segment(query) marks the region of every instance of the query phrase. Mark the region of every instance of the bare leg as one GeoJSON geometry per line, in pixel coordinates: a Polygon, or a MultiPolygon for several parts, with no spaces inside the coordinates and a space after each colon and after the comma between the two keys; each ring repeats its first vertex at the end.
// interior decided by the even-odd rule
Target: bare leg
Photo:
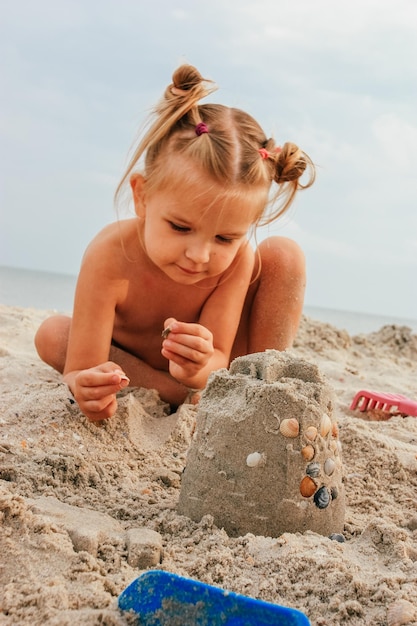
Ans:
{"type": "MultiPolygon", "coordinates": [[[[109,360],[113,362],[129,376],[131,386],[143,387],[151,389],[157,389],[162,399],[174,406],[178,406],[189,396],[190,390],[170,376],[168,372],[156,370],[130,353],[112,344],[109,354],[109,360]]],[[[42,323],[35,336],[35,345],[41,359],[60,373],[64,372],[69,335],[71,324],[71,318],[63,315],[56,315],[47,319],[42,323]]]]}
{"type": "MultiPolygon", "coordinates": [[[[266,349],[284,350],[291,347],[297,332],[303,308],[305,285],[305,263],[304,254],[296,243],[289,239],[281,237],[271,237],[260,244],[258,248],[260,256],[260,275],[249,288],[231,358],[241,355],[264,351],[266,349]]],[[[255,270],[255,277],[259,267],[258,264],[255,270]]]]}
{"type": "Polygon", "coordinates": [[[35,336],[35,346],[41,359],[56,370],[63,374],[65,364],[69,333],[71,322],[71,318],[63,315],[56,315],[46,319],[39,328],[35,336]]]}

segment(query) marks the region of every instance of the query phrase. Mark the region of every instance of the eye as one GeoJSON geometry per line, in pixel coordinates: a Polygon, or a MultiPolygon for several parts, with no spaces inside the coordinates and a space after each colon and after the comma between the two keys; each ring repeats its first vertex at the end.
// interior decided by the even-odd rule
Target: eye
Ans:
{"type": "Polygon", "coordinates": [[[229,244],[233,243],[234,239],[232,238],[225,237],[220,235],[216,235],[216,239],[221,243],[225,244],[229,244]]]}
{"type": "Polygon", "coordinates": [[[173,222],[169,222],[171,229],[177,232],[183,232],[185,233],[190,231],[190,228],[188,227],[179,225],[173,222]]]}

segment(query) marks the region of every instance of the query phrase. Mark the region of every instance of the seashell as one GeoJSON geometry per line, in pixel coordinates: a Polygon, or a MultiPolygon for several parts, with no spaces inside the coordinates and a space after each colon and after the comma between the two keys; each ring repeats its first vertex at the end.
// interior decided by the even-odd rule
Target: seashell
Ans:
{"type": "Polygon", "coordinates": [[[336,541],[340,543],[344,543],[345,541],[345,539],[343,535],[338,533],[333,533],[329,535],[329,539],[336,541]]]}
{"type": "Polygon", "coordinates": [[[316,505],[319,509],[323,509],[327,507],[329,504],[331,500],[331,495],[328,489],[324,486],[323,486],[315,492],[314,497],[314,501],[316,505]]]}
{"type": "Polygon", "coordinates": [[[417,610],[414,605],[410,602],[406,600],[401,599],[393,602],[388,608],[387,613],[387,622],[388,626],[401,626],[410,622],[414,620],[417,615],[417,610]]]}
{"type": "Polygon", "coordinates": [[[339,434],[339,431],[338,424],[335,422],[332,423],[331,431],[332,437],[337,438],[339,434]]]}
{"type": "Polygon", "coordinates": [[[265,455],[261,453],[257,452],[252,452],[254,453],[251,453],[247,456],[246,461],[247,466],[252,468],[258,466],[262,464],[263,466],[265,463],[265,455]]]}
{"type": "Polygon", "coordinates": [[[303,458],[307,461],[309,461],[313,459],[315,455],[315,450],[313,446],[309,444],[308,444],[301,449],[301,454],[303,458]]]}
{"type": "Polygon", "coordinates": [[[288,418],[290,419],[285,419],[281,421],[280,427],[280,431],[283,436],[291,438],[297,437],[299,433],[299,421],[294,418],[288,418]]]}
{"type": "Polygon", "coordinates": [[[309,463],[306,468],[306,474],[311,477],[317,477],[320,473],[320,464],[316,462],[312,462],[314,463],[309,463]]]}
{"type": "Polygon", "coordinates": [[[300,484],[300,492],[303,497],[307,498],[311,496],[316,492],[317,488],[317,486],[314,480],[308,476],[305,476],[302,480],[300,484]]]}
{"type": "Polygon", "coordinates": [[[306,439],[310,441],[314,441],[316,439],[317,435],[317,428],[313,426],[309,426],[304,432],[304,435],[306,439]]]}
{"type": "Polygon", "coordinates": [[[324,437],[329,433],[332,427],[332,423],[331,419],[327,414],[323,414],[320,424],[320,434],[323,438],[324,437]]]}
{"type": "Polygon", "coordinates": [[[165,328],[164,328],[161,334],[161,337],[164,339],[166,339],[170,333],[171,332],[171,328],[169,326],[165,328]]]}
{"type": "Polygon", "coordinates": [[[338,496],[338,491],[336,487],[332,487],[331,490],[331,496],[332,500],[335,500],[338,496]]]}
{"type": "Polygon", "coordinates": [[[331,440],[329,444],[329,450],[334,453],[336,453],[338,449],[338,442],[334,440],[331,440]]]}
{"type": "Polygon", "coordinates": [[[327,458],[324,464],[324,471],[326,475],[330,476],[333,474],[336,465],[334,460],[331,458],[327,458]]]}

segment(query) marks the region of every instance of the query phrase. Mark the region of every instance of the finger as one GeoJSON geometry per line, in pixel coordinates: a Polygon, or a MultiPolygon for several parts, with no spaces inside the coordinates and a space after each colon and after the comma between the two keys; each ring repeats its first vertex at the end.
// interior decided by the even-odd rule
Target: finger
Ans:
{"type": "Polygon", "coordinates": [[[182,334],[172,334],[164,343],[164,347],[165,349],[183,354],[182,349],[189,349],[203,354],[210,353],[212,350],[211,340],[205,339],[199,336],[186,335],[182,334]]]}
{"type": "Polygon", "coordinates": [[[83,402],[81,407],[84,413],[94,420],[101,419],[107,419],[113,416],[117,409],[117,401],[115,395],[111,396],[108,396],[99,400],[88,400],[83,402]]]}
{"type": "Polygon", "coordinates": [[[201,337],[203,339],[208,340],[212,337],[212,333],[208,329],[203,326],[199,324],[193,323],[180,322],[176,320],[169,324],[169,326],[173,335],[183,334],[189,336],[201,337]]]}
{"type": "Polygon", "coordinates": [[[90,386],[82,387],[78,386],[77,391],[77,395],[82,397],[82,402],[99,402],[103,401],[105,406],[106,398],[109,403],[110,398],[116,395],[120,388],[120,385],[107,385],[105,386],[96,386],[88,387],[90,386]]]}
{"type": "Polygon", "coordinates": [[[166,358],[174,361],[177,363],[182,363],[186,364],[187,362],[200,363],[205,362],[209,356],[209,352],[203,352],[184,345],[175,343],[173,350],[163,347],[162,351],[162,355],[166,358]]]}
{"type": "Polygon", "coordinates": [[[114,397],[111,402],[101,410],[95,410],[94,404],[91,406],[89,405],[84,408],[83,413],[88,417],[89,421],[93,422],[98,425],[104,421],[114,416],[116,412],[117,408],[117,402],[114,397]]]}
{"type": "Polygon", "coordinates": [[[85,370],[79,373],[76,378],[77,384],[86,388],[103,387],[112,385],[114,386],[118,386],[123,383],[123,387],[130,383],[129,379],[123,371],[119,369],[107,371],[103,372],[94,368],[89,370],[85,370]]]}

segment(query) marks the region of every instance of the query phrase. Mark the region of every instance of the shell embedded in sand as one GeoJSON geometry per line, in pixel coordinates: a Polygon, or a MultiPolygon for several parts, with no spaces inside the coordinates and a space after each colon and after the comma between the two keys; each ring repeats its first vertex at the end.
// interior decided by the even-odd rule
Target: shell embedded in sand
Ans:
{"type": "Polygon", "coordinates": [[[308,476],[305,476],[302,480],[300,484],[300,492],[303,497],[310,497],[316,492],[317,488],[317,486],[314,480],[308,476]]]}
{"type": "Polygon", "coordinates": [[[299,433],[299,425],[298,421],[294,418],[288,418],[281,421],[280,427],[280,431],[283,436],[291,438],[297,437],[299,433]]]}
{"type": "Polygon", "coordinates": [[[338,425],[336,422],[333,422],[331,427],[332,437],[337,438],[339,434],[339,430],[338,425]]]}
{"type": "Polygon", "coordinates": [[[412,621],[417,617],[417,610],[415,606],[410,602],[406,600],[401,599],[394,602],[388,607],[387,614],[387,622],[388,626],[401,626],[407,624],[412,621]]]}
{"type": "Polygon", "coordinates": [[[312,462],[314,463],[309,463],[306,468],[306,474],[311,477],[317,477],[320,473],[320,464],[316,462],[312,462]]]}
{"type": "Polygon", "coordinates": [[[338,448],[338,442],[334,440],[331,440],[329,444],[329,450],[334,453],[336,453],[338,448]]]}
{"type": "Polygon", "coordinates": [[[318,432],[316,427],[312,426],[310,426],[304,431],[304,435],[307,440],[311,441],[315,441],[318,432]]]}
{"type": "Polygon", "coordinates": [[[324,437],[329,433],[332,427],[332,424],[331,419],[325,412],[322,417],[320,424],[320,434],[323,438],[324,437]]]}
{"type": "Polygon", "coordinates": [[[310,461],[314,458],[315,454],[315,450],[313,446],[309,444],[308,444],[301,449],[301,454],[305,461],[310,461]]]}
{"type": "Polygon", "coordinates": [[[331,495],[327,487],[323,486],[315,492],[314,497],[314,501],[316,505],[319,509],[323,509],[327,507],[329,504],[331,500],[331,495]]]}
{"type": "Polygon", "coordinates": [[[324,471],[326,475],[330,476],[333,474],[336,465],[334,460],[331,458],[327,458],[324,464],[324,471]]]}
{"type": "Polygon", "coordinates": [[[264,465],[265,463],[265,455],[261,453],[257,452],[253,452],[248,455],[246,459],[246,463],[248,467],[256,467],[260,465],[264,465]]]}

